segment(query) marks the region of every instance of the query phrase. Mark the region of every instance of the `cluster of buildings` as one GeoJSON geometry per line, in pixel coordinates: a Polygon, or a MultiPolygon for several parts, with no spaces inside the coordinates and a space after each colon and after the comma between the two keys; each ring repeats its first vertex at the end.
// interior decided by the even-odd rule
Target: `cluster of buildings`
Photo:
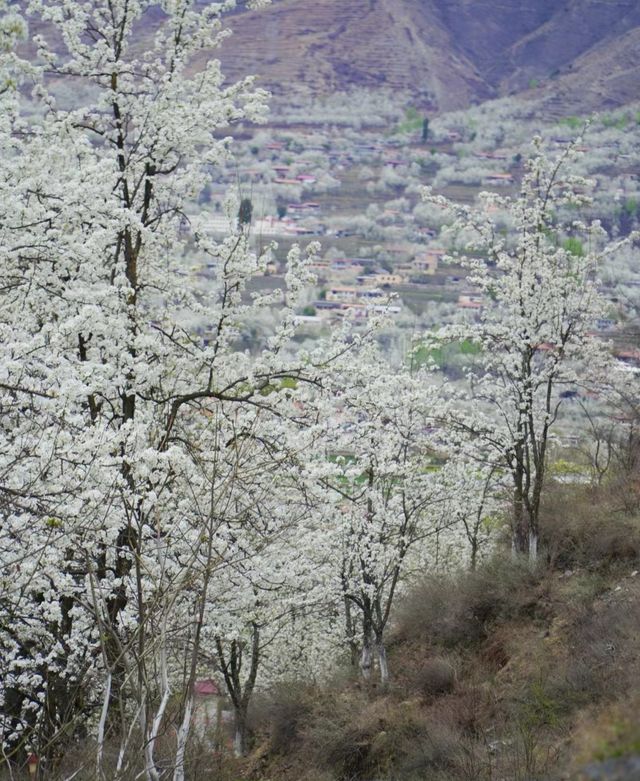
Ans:
{"type": "MultiPolygon", "coordinates": [[[[456,156],[455,145],[463,140],[462,134],[452,130],[444,137],[430,139],[427,144],[377,133],[336,133],[330,128],[276,132],[274,137],[258,139],[235,174],[251,184],[257,209],[262,196],[273,213],[263,217],[255,214],[250,230],[254,236],[281,239],[303,240],[307,237],[331,237],[334,256],[317,261],[313,267],[317,280],[314,300],[306,307],[305,315],[308,319],[324,321],[342,317],[348,312],[363,319],[381,310],[397,314],[402,311],[403,300],[435,299],[450,302],[463,310],[481,311],[482,301],[478,292],[453,287],[443,263],[444,250],[437,245],[437,230],[413,219],[412,212],[416,194],[406,194],[401,182],[416,176],[417,165],[424,168],[421,177],[428,177],[433,154],[456,156]],[[367,252],[374,235],[379,243],[369,257],[349,257],[367,252]],[[362,199],[376,206],[365,218],[362,199]],[[366,232],[373,224],[374,234],[366,232]],[[376,188],[384,180],[384,187],[376,188]]],[[[487,183],[508,186],[514,182],[509,169],[510,149],[474,153],[505,167],[486,173],[487,183]]],[[[276,276],[282,273],[282,257],[279,264],[271,263],[265,273],[276,276]]],[[[216,228],[222,233],[227,226],[221,218],[216,228]]],[[[330,249],[324,238],[323,250],[330,249]]]]}
{"type": "MultiPolygon", "coordinates": [[[[344,316],[348,311],[354,317],[366,318],[373,314],[383,311],[393,315],[402,312],[402,293],[428,283],[428,278],[436,274],[445,251],[441,248],[433,247],[424,249],[408,260],[395,264],[391,270],[381,267],[376,259],[362,258],[339,258],[318,260],[311,265],[311,269],[316,275],[321,296],[313,302],[312,306],[315,311],[314,319],[321,320],[344,316]]],[[[482,297],[479,292],[460,292],[457,302],[458,308],[479,311],[482,307],[482,297]]]]}

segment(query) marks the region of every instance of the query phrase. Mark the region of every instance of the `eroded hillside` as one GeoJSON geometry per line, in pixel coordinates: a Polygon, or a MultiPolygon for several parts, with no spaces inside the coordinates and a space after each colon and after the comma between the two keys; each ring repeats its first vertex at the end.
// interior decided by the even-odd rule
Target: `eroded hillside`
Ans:
{"type": "Polygon", "coordinates": [[[315,92],[382,86],[407,90],[443,111],[488,98],[533,88],[545,90],[545,94],[564,96],[585,111],[627,102],[639,93],[640,77],[637,42],[640,6],[627,0],[570,0],[561,4],[551,0],[508,0],[498,3],[485,0],[356,0],[346,3],[336,0],[277,0],[268,9],[241,12],[243,20],[236,20],[234,36],[224,46],[222,59],[229,74],[260,73],[262,82],[279,94],[302,87],[315,92]]]}

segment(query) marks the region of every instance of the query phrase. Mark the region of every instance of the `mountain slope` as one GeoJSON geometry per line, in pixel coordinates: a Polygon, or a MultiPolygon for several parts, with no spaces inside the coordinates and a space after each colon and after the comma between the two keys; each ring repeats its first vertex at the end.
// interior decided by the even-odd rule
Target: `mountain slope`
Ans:
{"type": "MultiPolygon", "coordinates": [[[[226,77],[234,80],[252,73],[277,96],[305,93],[313,96],[359,88],[382,88],[410,93],[414,103],[439,111],[464,108],[491,98],[520,93],[542,101],[552,115],[583,114],[640,99],[640,2],[636,0],[275,0],[263,10],[248,10],[245,0],[238,0],[239,7],[227,20],[234,34],[224,42],[221,50],[205,55],[220,57],[226,77]]],[[[158,5],[139,28],[139,47],[143,48],[163,14],[158,5]]],[[[30,25],[32,34],[52,35],[51,26],[34,18],[30,25]]],[[[215,0],[198,0],[205,5],[215,0]]]]}
{"type": "Polygon", "coordinates": [[[640,95],[640,69],[634,47],[640,30],[640,3],[633,0],[400,0],[277,0],[267,10],[238,12],[234,21],[234,35],[222,49],[223,64],[232,77],[251,72],[261,74],[261,82],[279,94],[301,88],[317,93],[361,87],[385,87],[411,91],[419,101],[443,110],[461,107],[489,98],[517,92],[539,83],[568,94],[585,112],[600,107],[600,101],[616,106],[640,95]]]}
{"type": "Polygon", "coordinates": [[[277,94],[302,87],[315,93],[360,87],[406,89],[421,95],[426,102],[435,102],[446,108],[465,106],[476,97],[486,98],[491,94],[473,65],[453,44],[450,33],[430,8],[418,9],[415,4],[393,0],[320,0],[314,3],[303,0],[280,0],[265,11],[246,12],[234,20],[234,34],[222,49],[222,60],[226,72],[234,78],[250,71],[260,74],[262,82],[277,94]]]}

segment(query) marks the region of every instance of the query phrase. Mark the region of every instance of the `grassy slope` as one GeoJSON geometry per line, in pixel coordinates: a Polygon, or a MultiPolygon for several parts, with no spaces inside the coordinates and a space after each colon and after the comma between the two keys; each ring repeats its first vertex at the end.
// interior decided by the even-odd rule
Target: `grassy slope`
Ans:
{"type": "Polygon", "coordinates": [[[229,768],[230,778],[242,776],[262,781],[374,781],[510,781],[601,778],[619,778],[613,775],[585,775],[593,763],[640,752],[640,683],[640,573],[640,524],[632,514],[619,514],[609,498],[580,489],[557,489],[547,512],[546,543],[550,559],[535,573],[500,556],[475,573],[425,580],[405,601],[397,614],[390,654],[393,683],[388,692],[365,686],[349,673],[322,688],[297,683],[275,692],[257,708],[255,750],[244,766],[229,768]]]}

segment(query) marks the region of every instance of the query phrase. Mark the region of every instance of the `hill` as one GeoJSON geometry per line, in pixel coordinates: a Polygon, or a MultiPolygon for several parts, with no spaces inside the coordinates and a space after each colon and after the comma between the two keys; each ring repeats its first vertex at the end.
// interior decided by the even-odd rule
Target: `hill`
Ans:
{"type": "MultiPolygon", "coordinates": [[[[279,99],[313,97],[362,88],[407,92],[414,103],[435,112],[462,109],[489,99],[517,94],[540,103],[551,117],[609,109],[637,99],[640,92],[640,3],[630,0],[398,0],[274,0],[264,9],[252,10],[241,0],[228,21],[233,33],[215,55],[221,58],[225,75],[234,80],[253,73],[279,99]]],[[[147,15],[137,34],[142,50],[163,15],[159,5],[147,15]]],[[[35,18],[30,24],[32,34],[52,34],[49,25],[35,18]]]]}
{"type": "Polygon", "coordinates": [[[249,758],[238,765],[231,761],[228,778],[242,774],[253,781],[278,778],[282,781],[508,781],[637,781],[640,777],[640,744],[637,636],[640,625],[640,580],[638,571],[640,528],[636,511],[621,515],[607,490],[557,485],[545,509],[544,532],[548,562],[533,571],[503,555],[486,561],[476,571],[427,577],[406,595],[396,617],[388,655],[393,678],[388,688],[362,681],[355,670],[340,669],[335,678],[322,684],[297,680],[276,687],[257,702],[252,718],[255,745],[249,758]]]}
{"type": "Polygon", "coordinates": [[[637,96],[640,85],[640,4],[629,0],[536,0],[390,0],[275,0],[270,7],[258,11],[240,10],[234,24],[234,35],[223,46],[222,59],[227,73],[234,77],[254,71],[277,96],[302,89],[315,94],[360,87],[401,89],[413,93],[417,101],[441,110],[459,109],[486,99],[533,89],[548,99],[568,100],[575,110],[589,111],[622,104],[637,96]]]}

